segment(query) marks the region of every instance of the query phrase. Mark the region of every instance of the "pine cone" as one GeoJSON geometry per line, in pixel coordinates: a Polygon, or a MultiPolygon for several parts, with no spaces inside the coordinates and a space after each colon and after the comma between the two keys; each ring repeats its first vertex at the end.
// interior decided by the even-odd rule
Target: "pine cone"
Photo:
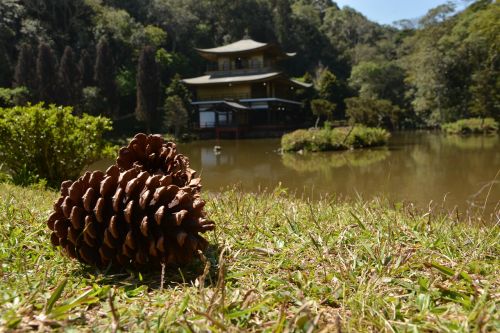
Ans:
{"type": "Polygon", "coordinates": [[[148,135],[141,133],[136,135],[126,147],[122,147],[119,151],[119,155],[116,161],[116,165],[123,171],[136,167],[143,171],[147,171],[151,174],[172,175],[172,184],[182,187],[187,185],[196,186],[200,189],[199,178],[196,177],[196,171],[190,168],[188,158],[183,155],[177,153],[176,143],[171,142],[165,143],[163,139],[160,135],[148,135]]]}
{"type": "Polygon", "coordinates": [[[199,234],[215,228],[214,222],[208,220],[203,209],[205,203],[200,197],[200,187],[199,178],[193,178],[194,170],[189,169],[189,163],[186,157],[176,154],[175,144],[165,145],[155,136],[148,136],[146,148],[149,156],[157,154],[154,158],[145,158],[134,149],[134,154],[140,158],[129,162],[134,166],[126,170],[123,159],[118,162],[122,170],[116,165],[111,166],[105,173],[101,171],[87,172],[75,182],[66,181],[61,184],[61,197],[54,203],[54,211],[50,216],[47,223],[52,232],[51,241],[54,246],[60,246],[67,255],[90,265],[103,268],[109,265],[116,267],[158,267],[162,264],[182,265],[192,260],[199,250],[204,251],[209,243],[199,234]],[[170,152],[165,159],[157,151],[164,152],[164,148],[170,148],[170,152]],[[168,174],[173,170],[174,174],[168,174]]]}

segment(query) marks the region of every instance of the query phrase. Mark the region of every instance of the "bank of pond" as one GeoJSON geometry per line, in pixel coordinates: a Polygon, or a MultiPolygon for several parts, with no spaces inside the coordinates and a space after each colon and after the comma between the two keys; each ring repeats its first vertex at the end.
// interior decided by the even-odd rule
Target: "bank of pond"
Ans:
{"type": "Polygon", "coordinates": [[[390,136],[389,132],[384,129],[378,128],[371,128],[358,125],[353,127],[326,128],[316,129],[300,129],[284,135],[281,140],[281,146],[284,152],[301,151],[309,151],[313,152],[322,151],[347,150],[348,149],[374,147],[386,145],[390,136]]]}
{"type": "MultiPolygon", "coordinates": [[[[387,144],[391,134],[386,130],[381,128],[368,127],[361,125],[357,125],[349,127],[343,127],[331,128],[327,123],[327,126],[320,128],[300,129],[283,135],[281,139],[281,149],[285,152],[306,152],[333,151],[384,146],[387,144]]],[[[499,130],[499,124],[492,118],[471,118],[467,119],[461,119],[455,122],[447,123],[441,125],[441,131],[448,135],[458,135],[462,136],[473,135],[496,135],[499,130]]]]}

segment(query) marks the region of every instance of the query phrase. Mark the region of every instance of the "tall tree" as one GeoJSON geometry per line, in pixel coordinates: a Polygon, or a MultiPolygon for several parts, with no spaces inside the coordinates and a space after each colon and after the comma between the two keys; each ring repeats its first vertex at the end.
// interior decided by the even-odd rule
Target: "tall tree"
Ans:
{"type": "Polygon", "coordinates": [[[28,44],[23,43],[20,48],[17,63],[15,69],[13,87],[25,87],[32,93],[34,93],[35,86],[36,82],[35,61],[33,53],[32,47],[28,44]]]}
{"type": "Polygon", "coordinates": [[[68,105],[73,106],[77,105],[80,99],[81,95],[81,83],[80,72],[74,58],[74,54],[71,47],[67,46],[64,51],[63,55],[60,62],[58,74],[58,87],[60,96],[60,100],[59,100],[62,105],[68,105]]]}
{"type": "Polygon", "coordinates": [[[138,64],[136,84],[137,86],[137,91],[136,118],[145,123],[148,132],[150,133],[154,124],[156,124],[160,118],[158,111],[159,87],[159,83],[158,67],[155,58],[155,50],[150,46],[145,46],[141,52],[138,64]]]}
{"type": "Polygon", "coordinates": [[[177,139],[180,134],[182,129],[188,125],[188,113],[182,100],[179,96],[170,96],[166,98],[164,107],[165,115],[163,121],[165,128],[173,130],[174,135],[177,139]]]}
{"type": "Polygon", "coordinates": [[[105,100],[106,106],[106,115],[111,116],[116,116],[117,86],[116,88],[114,62],[110,47],[107,39],[103,37],[100,40],[97,46],[97,53],[94,71],[94,79],[98,88],[102,98],[105,100]]]}
{"type": "MultiPolygon", "coordinates": [[[[183,106],[187,113],[188,117],[188,123],[192,120],[194,116],[192,106],[191,108],[192,95],[189,89],[182,82],[180,75],[176,74],[169,85],[165,90],[165,94],[167,98],[175,96],[179,97],[181,99],[183,106]]],[[[169,109],[166,106],[168,104],[165,100],[165,109],[169,109]]],[[[168,112],[167,115],[168,118],[168,112]]]]}
{"type": "Polygon", "coordinates": [[[81,76],[81,83],[82,87],[94,86],[94,67],[93,63],[92,58],[87,50],[83,50],[81,53],[80,58],[78,65],[81,76]]]}
{"type": "Polygon", "coordinates": [[[40,43],[38,49],[38,53],[36,66],[37,78],[37,90],[38,100],[50,103],[55,103],[58,99],[56,91],[57,78],[56,63],[56,58],[52,49],[47,43],[40,43]]]}

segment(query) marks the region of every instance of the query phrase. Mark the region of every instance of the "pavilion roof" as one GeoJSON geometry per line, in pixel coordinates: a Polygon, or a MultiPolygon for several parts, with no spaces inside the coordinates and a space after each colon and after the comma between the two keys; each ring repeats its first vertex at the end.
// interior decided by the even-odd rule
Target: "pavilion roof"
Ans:
{"type": "Polygon", "coordinates": [[[206,75],[194,78],[184,79],[183,82],[189,85],[204,85],[213,84],[238,83],[260,81],[265,80],[281,76],[281,72],[269,72],[271,73],[260,74],[246,75],[230,76],[226,76],[220,77],[218,76],[206,75]]]}
{"type": "Polygon", "coordinates": [[[268,50],[272,53],[281,58],[292,57],[296,55],[296,53],[286,53],[281,50],[277,45],[270,43],[263,43],[250,39],[243,39],[236,42],[232,43],[226,45],[213,48],[201,49],[203,48],[196,48],[200,55],[210,60],[215,60],[217,55],[221,55],[238,54],[258,51],[263,50],[268,50]]]}
{"type": "Polygon", "coordinates": [[[287,76],[281,72],[270,72],[268,73],[260,74],[228,76],[219,76],[207,75],[181,80],[186,84],[195,86],[206,85],[227,84],[234,83],[257,82],[263,82],[276,79],[288,81],[291,84],[298,87],[306,88],[310,88],[313,84],[301,82],[295,79],[291,79],[287,76]]]}

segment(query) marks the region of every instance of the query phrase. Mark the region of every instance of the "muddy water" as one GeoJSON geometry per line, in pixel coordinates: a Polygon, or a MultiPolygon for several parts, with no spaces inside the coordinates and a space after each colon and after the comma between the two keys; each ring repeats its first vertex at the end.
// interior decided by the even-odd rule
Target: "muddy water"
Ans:
{"type": "MultiPolygon", "coordinates": [[[[460,213],[472,210],[484,211],[489,215],[500,210],[500,137],[473,137],[467,138],[443,136],[436,133],[420,132],[416,133],[397,133],[393,135],[387,148],[339,152],[300,154],[278,154],[280,143],[278,139],[226,141],[201,141],[179,145],[179,151],[189,157],[193,168],[201,172],[204,190],[217,191],[236,184],[245,191],[256,191],[263,188],[274,188],[279,184],[295,194],[314,198],[318,198],[327,194],[353,198],[358,196],[367,199],[377,196],[385,197],[393,203],[404,202],[411,202],[421,208],[431,206],[449,209],[457,208],[460,213]],[[220,151],[214,150],[214,146],[221,146],[220,151]]],[[[104,167],[110,161],[103,161],[92,167],[104,167]]]]}

